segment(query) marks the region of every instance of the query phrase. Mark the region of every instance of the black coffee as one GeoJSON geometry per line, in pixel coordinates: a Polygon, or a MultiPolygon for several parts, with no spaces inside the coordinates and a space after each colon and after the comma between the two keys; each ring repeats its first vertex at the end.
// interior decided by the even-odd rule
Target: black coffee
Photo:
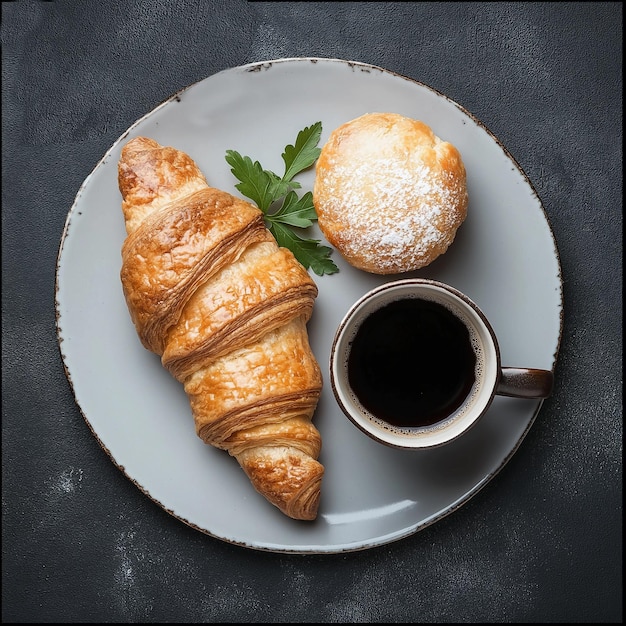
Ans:
{"type": "Polygon", "coordinates": [[[476,359],[468,329],[452,312],[438,303],[417,299],[401,299],[390,303],[374,312],[365,320],[357,331],[350,348],[348,366],[349,384],[362,406],[379,419],[398,427],[417,427],[433,425],[449,415],[462,404],[474,384],[476,359]]]}

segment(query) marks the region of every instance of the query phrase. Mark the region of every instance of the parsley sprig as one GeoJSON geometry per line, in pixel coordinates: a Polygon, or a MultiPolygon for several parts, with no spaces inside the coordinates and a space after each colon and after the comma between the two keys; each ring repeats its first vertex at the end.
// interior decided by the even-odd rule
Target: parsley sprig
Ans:
{"type": "Polygon", "coordinates": [[[309,268],[319,276],[336,273],[340,270],[330,258],[332,248],[322,245],[320,240],[300,237],[293,229],[305,229],[311,226],[317,219],[311,192],[307,192],[300,198],[295,190],[301,189],[301,184],[293,178],[314,164],[321,151],[318,145],[322,130],[322,122],[317,122],[298,133],[295,144],[286,146],[281,156],[286,166],[282,176],[263,168],[260,163],[234,150],[226,150],[226,159],[233,174],[240,182],[235,185],[239,192],[253,201],[264,214],[266,224],[280,246],[290,249],[296,258],[305,268],[309,268]]]}

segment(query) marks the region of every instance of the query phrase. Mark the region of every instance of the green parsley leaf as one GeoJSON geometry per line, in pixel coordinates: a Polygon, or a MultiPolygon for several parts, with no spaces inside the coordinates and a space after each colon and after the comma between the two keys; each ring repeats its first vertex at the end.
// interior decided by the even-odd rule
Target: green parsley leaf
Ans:
{"type": "Polygon", "coordinates": [[[337,273],[339,270],[332,260],[329,258],[332,253],[332,248],[320,245],[320,240],[300,238],[295,232],[279,222],[273,222],[270,226],[270,231],[276,239],[279,246],[287,248],[291,250],[298,261],[306,268],[311,268],[317,275],[332,274],[337,273]]]}
{"type": "Polygon", "coordinates": [[[231,167],[232,171],[241,182],[234,186],[245,196],[253,200],[264,213],[268,210],[275,198],[276,178],[274,174],[264,170],[258,161],[254,162],[248,156],[241,156],[238,152],[231,150],[227,150],[226,156],[226,160],[231,167]]]}
{"type": "Polygon", "coordinates": [[[313,204],[311,192],[307,192],[303,197],[299,199],[295,191],[290,191],[286,197],[281,207],[277,211],[265,218],[271,223],[275,221],[282,222],[291,226],[302,228],[306,228],[312,225],[317,219],[317,215],[313,204]]]}
{"type": "Polygon", "coordinates": [[[317,220],[312,193],[308,191],[299,199],[296,190],[301,188],[301,184],[293,179],[296,175],[312,166],[319,156],[321,150],[318,146],[322,130],[321,121],[299,131],[294,145],[286,145],[282,155],[285,171],[282,177],[271,171],[264,169],[259,162],[232,150],[226,150],[226,161],[231,167],[231,172],[240,182],[235,186],[241,194],[252,200],[264,214],[267,226],[280,246],[290,249],[296,258],[306,269],[311,268],[317,275],[332,274],[340,270],[330,258],[332,248],[321,245],[321,240],[302,238],[292,228],[304,229],[313,225],[317,220]]]}
{"type": "Polygon", "coordinates": [[[319,156],[321,149],[317,147],[321,136],[322,128],[321,121],[309,126],[300,131],[295,142],[295,146],[287,145],[282,155],[283,160],[285,164],[285,173],[282,180],[291,181],[295,175],[313,165],[319,156]]]}

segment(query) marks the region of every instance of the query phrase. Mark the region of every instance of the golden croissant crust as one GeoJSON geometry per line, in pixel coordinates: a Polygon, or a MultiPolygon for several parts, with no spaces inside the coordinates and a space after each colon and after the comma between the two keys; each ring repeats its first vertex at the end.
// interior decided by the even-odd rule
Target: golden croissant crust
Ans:
{"type": "Polygon", "coordinates": [[[139,136],[124,145],[117,169],[127,236],[122,248],[121,282],[132,321],[144,346],[160,356],[163,364],[183,385],[189,399],[197,434],[203,441],[234,456],[257,491],[289,517],[311,521],[317,517],[324,468],[319,461],[321,438],[312,421],[322,387],[321,371],[308,342],[307,326],[318,291],[314,281],[289,250],[280,248],[265,226],[262,211],[245,201],[209,186],[196,164],[186,153],[139,136]]]}

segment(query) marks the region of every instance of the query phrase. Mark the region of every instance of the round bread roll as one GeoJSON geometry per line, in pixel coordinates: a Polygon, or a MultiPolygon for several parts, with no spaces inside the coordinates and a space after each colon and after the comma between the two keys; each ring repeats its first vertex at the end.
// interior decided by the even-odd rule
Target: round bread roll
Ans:
{"type": "Polygon", "coordinates": [[[326,238],[352,266],[376,274],[391,274],[412,271],[426,266],[447,251],[467,213],[468,198],[465,168],[459,152],[453,145],[438,138],[426,123],[391,113],[369,113],[344,124],[332,132],[317,161],[313,196],[319,227],[326,238]]]}

